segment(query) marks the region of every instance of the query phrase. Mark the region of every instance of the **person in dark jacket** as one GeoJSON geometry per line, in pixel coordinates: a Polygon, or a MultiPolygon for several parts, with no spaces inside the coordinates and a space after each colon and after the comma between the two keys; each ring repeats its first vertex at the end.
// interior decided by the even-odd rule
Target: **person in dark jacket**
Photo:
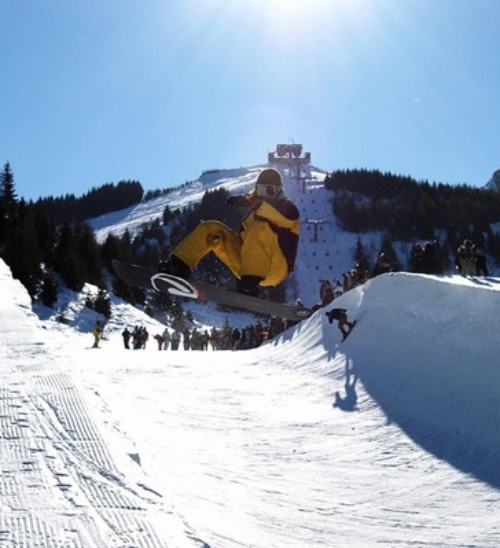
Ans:
{"type": "Polygon", "coordinates": [[[129,331],[127,327],[126,326],[122,334],[125,349],[130,349],[129,342],[132,335],[130,331],[129,331]]]}
{"type": "Polygon", "coordinates": [[[326,313],[326,317],[327,315],[330,325],[334,320],[338,320],[338,327],[342,334],[344,339],[345,339],[352,329],[354,325],[354,322],[349,322],[346,309],[338,308],[334,308],[327,312],[326,313]],[[349,327],[349,331],[346,330],[345,326],[349,327]]]}

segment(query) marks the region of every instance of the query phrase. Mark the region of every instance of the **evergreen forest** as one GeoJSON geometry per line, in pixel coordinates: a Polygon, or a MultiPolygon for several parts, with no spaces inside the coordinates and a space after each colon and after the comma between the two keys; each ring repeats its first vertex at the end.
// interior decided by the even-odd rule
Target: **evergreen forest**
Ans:
{"type": "Polygon", "coordinates": [[[500,221],[500,192],[461,185],[455,186],[416,181],[411,178],[373,170],[339,170],[331,173],[325,179],[325,188],[333,192],[332,211],[346,231],[362,234],[373,231],[382,231],[386,233],[389,240],[406,242],[439,240],[441,246],[455,251],[464,240],[469,239],[479,246],[498,263],[500,259],[500,235],[494,229],[500,221]]]}

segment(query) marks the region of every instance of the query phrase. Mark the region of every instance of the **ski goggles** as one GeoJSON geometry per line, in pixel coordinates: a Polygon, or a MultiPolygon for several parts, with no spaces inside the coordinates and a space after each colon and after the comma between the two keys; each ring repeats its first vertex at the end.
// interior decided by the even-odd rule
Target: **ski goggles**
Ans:
{"type": "Polygon", "coordinates": [[[256,193],[258,197],[263,198],[275,198],[280,194],[281,190],[280,186],[275,185],[257,184],[256,187],[256,193]]]}

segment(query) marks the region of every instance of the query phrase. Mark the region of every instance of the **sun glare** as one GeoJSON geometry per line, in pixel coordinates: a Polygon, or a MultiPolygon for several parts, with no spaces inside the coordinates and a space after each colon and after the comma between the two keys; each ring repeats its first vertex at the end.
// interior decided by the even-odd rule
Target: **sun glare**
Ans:
{"type": "Polygon", "coordinates": [[[321,43],[327,36],[335,42],[349,30],[359,31],[370,21],[373,15],[373,9],[370,3],[362,0],[252,0],[252,2],[245,2],[245,10],[252,19],[258,16],[264,36],[275,36],[277,44],[287,46],[294,42],[299,43],[316,42],[321,43]]]}

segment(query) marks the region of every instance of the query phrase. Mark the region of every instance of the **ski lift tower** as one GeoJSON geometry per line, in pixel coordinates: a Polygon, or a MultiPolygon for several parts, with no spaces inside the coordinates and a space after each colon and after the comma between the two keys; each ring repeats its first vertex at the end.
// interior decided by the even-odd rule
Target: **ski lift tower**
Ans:
{"type": "Polygon", "coordinates": [[[309,165],[311,161],[311,156],[310,152],[303,153],[303,148],[301,144],[277,144],[276,151],[268,153],[268,163],[272,163],[284,166],[291,176],[295,178],[300,186],[302,194],[305,194],[305,183],[307,178],[306,173],[310,171],[302,168],[309,165]]]}
{"type": "Polygon", "coordinates": [[[312,226],[313,228],[313,237],[310,241],[317,243],[318,241],[318,230],[321,225],[328,223],[329,222],[322,219],[306,219],[304,222],[312,226]]]}

